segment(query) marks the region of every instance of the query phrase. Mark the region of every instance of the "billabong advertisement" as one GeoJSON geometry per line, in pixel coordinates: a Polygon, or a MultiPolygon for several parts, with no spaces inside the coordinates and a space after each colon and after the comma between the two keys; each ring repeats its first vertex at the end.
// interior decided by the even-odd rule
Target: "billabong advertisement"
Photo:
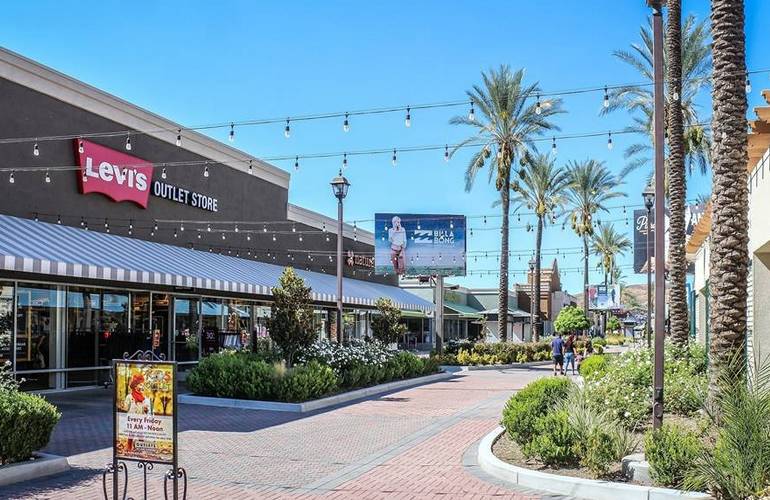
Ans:
{"type": "Polygon", "coordinates": [[[426,276],[430,275],[453,276],[464,276],[466,272],[466,216],[443,214],[412,214],[378,213],[375,217],[375,272],[380,275],[393,274],[401,276],[426,276]]]}
{"type": "Polygon", "coordinates": [[[174,408],[175,394],[175,367],[173,363],[129,360],[115,360],[115,406],[114,410],[115,426],[115,441],[114,446],[116,458],[120,459],[169,464],[174,464],[175,429],[174,408]]]}

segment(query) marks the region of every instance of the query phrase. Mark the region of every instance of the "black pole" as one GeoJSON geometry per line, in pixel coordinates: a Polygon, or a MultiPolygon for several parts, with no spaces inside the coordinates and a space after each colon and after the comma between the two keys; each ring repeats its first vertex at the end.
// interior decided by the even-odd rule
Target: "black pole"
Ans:
{"type": "Polygon", "coordinates": [[[652,310],[652,296],[651,273],[650,248],[651,213],[651,206],[647,206],[646,242],[646,251],[647,281],[647,315],[646,328],[647,346],[650,350],[652,346],[651,330],[652,310]]]}
{"type": "Polygon", "coordinates": [[[342,343],[344,334],[342,325],[343,315],[343,301],[342,297],[343,289],[343,266],[342,262],[343,258],[343,202],[341,196],[338,200],[337,248],[337,267],[336,271],[337,275],[337,308],[336,315],[337,325],[338,341],[342,343]]]}

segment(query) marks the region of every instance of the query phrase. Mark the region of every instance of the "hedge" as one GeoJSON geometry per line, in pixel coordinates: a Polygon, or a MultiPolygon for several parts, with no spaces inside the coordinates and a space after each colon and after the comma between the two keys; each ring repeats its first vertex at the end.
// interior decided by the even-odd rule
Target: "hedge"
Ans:
{"type": "Polygon", "coordinates": [[[13,390],[0,390],[0,465],[27,460],[32,457],[34,452],[43,448],[48,444],[53,430],[61,416],[56,407],[52,405],[39,396],[13,390]]]}

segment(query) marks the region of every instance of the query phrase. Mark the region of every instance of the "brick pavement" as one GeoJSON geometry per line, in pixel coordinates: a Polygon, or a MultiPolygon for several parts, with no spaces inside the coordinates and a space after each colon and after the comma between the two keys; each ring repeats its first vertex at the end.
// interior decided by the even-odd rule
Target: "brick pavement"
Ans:
{"type": "MultiPolygon", "coordinates": [[[[189,472],[189,499],[250,498],[443,498],[534,498],[532,492],[511,489],[483,479],[483,473],[464,463],[463,458],[469,448],[498,423],[502,406],[513,391],[549,372],[545,369],[466,372],[450,379],[307,415],[180,405],[179,419],[180,463],[189,472]]],[[[51,397],[65,414],[46,451],[67,456],[74,469],[62,475],[0,489],[0,498],[27,499],[95,499],[101,497],[101,470],[112,454],[109,449],[110,434],[109,399],[104,391],[51,397]]],[[[129,462],[129,497],[142,498],[140,472],[129,462]]],[[[149,498],[163,498],[161,468],[151,471],[149,498]]]]}

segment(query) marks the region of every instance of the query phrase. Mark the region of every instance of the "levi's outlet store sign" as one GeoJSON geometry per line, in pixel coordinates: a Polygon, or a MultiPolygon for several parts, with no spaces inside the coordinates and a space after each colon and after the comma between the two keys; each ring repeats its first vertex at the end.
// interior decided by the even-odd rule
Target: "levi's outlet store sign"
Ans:
{"type": "Polygon", "coordinates": [[[75,139],[76,156],[80,169],[79,183],[81,194],[100,193],[117,202],[131,201],[143,208],[147,208],[150,195],[212,212],[218,212],[218,202],[216,198],[170,184],[163,181],[152,181],[153,164],[137,157],[88,141],[75,139]]]}

